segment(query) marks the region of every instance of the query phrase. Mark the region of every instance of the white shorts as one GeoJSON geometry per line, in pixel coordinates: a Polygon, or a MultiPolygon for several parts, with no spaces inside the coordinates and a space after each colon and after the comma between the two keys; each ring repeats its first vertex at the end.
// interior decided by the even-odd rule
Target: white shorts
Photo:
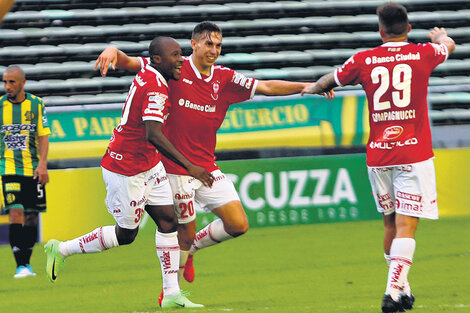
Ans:
{"type": "Polygon", "coordinates": [[[130,229],[134,229],[138,227],[146,205],[173,205],[171,193],[171,188],[167,178],[165,168],[160,161],[156,166],[149,170],[133,176],[127,176],[115,173],[102,167],[103,178],[106,185],[107,195],[105,200],[109,213],[112,214],[118,225],[123,228],[130,229]]]}
{"type": "Polygon", "coordinates": [[[196,213],[194,201],[196,201],[204,210],[209,212],[226,204],[232,201],[241,201],[231,180],[219,170],[211,172],[215,179],[211,188],[203,186],[202,182],[191,176],[183,175],[178,175],[168,174],[168,176],[173,194],[173,198],[175,205],[175,210],[179,224],[185,224],[194,221],[196,217],[196,213]]]}
{"type": "Polygon", "coordinates": [[[385,215],[389,215],[395,212],[404,215],[421,218],[438,219],[438,211],[435,172],[433,158],[422,162],[411,164],[386,167],[368,167],[368,172],[373,194],[376,204],[378,212],[385,215]]]}

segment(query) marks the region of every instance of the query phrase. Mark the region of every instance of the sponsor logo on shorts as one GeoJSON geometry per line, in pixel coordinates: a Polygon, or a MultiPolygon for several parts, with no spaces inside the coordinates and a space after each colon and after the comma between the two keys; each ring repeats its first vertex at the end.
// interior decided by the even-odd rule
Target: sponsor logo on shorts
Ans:
{"type": "Polygon", "coordinates": [[[113,212],[113,214],[121,213],[121,210],[119,209],[114,209],[113,212]]]}
{"type": "Polygon", "coordinates": [[[5,186],[5,192],[14,191],[21,191],[21,184],[19,183],[6,183],[5,186]]]}
{"type": "Polygon", "coordinates": [[[185,194],[175,193],[174,197],[176,200],[180,200],[191,199],[192,197],[192,195],[190,194],[185,194]]]}
{"type": "Polygon", "coordinates": [[[130,206],[132,207],[136,207],[142,205],[147,200],[146,196],[144,196],[139,200],[137,201],[133,200],[130,202],[130,206]]]}
{"type": "Polygon", "coordinates": [[[214,182],[217,181],[223,180],[227,178],[226,177],[225,174],[221,174],[223,175],[215,176],[214,178],[214,182]]]}
{"type": "Polygon", "coordinates": [[[408,200],[416,202],[421,202],[422,198],[420,195],[416,195],[403,192],[397,191],[397,197],[406,200],[408,200]]]}
{"type": "Polygon", "coordinates": [[[394,209],[395,207],[393,201],[391,201],[391,197],[389,193],[383,195],[377,194],[379,204],[384,211],[389,211],[394,209]]]}
{"type": "Polygon", "coordinates": [[[397,209],[400,209],[404,211],[413,212],[421,212],[423,211],[422,207],[423,207],[421,203],[412,203],[405,201],[401,201],[403,200],[396,199],[396,205],[397,209]]]}

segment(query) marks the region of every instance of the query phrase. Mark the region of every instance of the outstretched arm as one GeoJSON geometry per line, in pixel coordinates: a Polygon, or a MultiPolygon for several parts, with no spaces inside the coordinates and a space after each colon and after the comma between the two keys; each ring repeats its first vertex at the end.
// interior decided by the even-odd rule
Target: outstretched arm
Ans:
{"type": "MultiPolygon", "coordinates": [[[[299,93],[310,85],[310,83],[298,82],[294,82],[279,80],[259,80],[256,90],[256,94],[261,94],[269,96],[281,96],[294,94],[299,93]]],[[[334,92],[328,92],[324,94],[328,99],[332,99],[334,96],[334,92]]]]}
{"type": "Polygon", "coordinates": [[[126,70],[134,72],[138,72],[140,70],[141,66],[139,59],[136,57],[130,57],[120,50],[113,46],[109,46],[101,53],[95,63],[95,70],[99,68],[102,76],[105,77],[107,74],[110,63],[113,70],[117,68],[126,70]]]}
{"type": "Polygon", "coordinates": [[[434,27],[434,29],[430,31],[428,35],[433,43],[442,44],[443,44],[447,47],[449,54],[453,52],[455,49],[455,43],[453,39],[449,37],[448,36],[444,28],[442,28],[434,27]]]}
{"type": "Polygon", "coordinates": [[[333,92],[333,88],[338,86],[335,81],[333,72],[330,73],[325,75],[321,77],[318,81],[307,86],[302,90],[301,94],[303,95],[306,93],[313,94],[317,94],[328,93],[333,92]]]}
{"type": "Polygon", "coordinates": [[[145,121],[146,131],[147,140],[151,143],[163,154],[171,160],[183,167],[187,170],[189,174],[202,182],[206,187],[211,187],[214,179],[213,175],[205,169],[201,167],[197,166],[193,164],[175,148],[173,144],[166,138],[162,131],[163,124],[155,121],[145,121]]]}

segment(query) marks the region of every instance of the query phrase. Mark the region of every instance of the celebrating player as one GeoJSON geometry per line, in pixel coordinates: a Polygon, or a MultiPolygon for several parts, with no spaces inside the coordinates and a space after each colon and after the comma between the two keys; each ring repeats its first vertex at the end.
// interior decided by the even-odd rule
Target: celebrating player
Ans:
{"type": "Polygon", "coordinates": [[[120,124],[115,128],[109,145],[101,163],[107,193],[106,202],[108,209],[117,222],[117,226],[104,226],[78,238],[62,242],[52,239],[45,245],[47,260],[46,270],[50,280],[54,282],[66,257],[77,254],[100,252],[118,246],[132,243],[137,235],[140,221],[145,210],[158,226],[155,237],[157,254],[160,259],[163,281],[163,300],[160,305],[164,308],[177,307],[193,308],[203,306],[191,302],[180,293],[178,281],[179,249],[177,234],[177,222],[173,206],[171,190],[160,155],[155,148],[173,162],[186,170],[189,176],[200,180],[207,189],[211,186],[213,177],[208,171],[189,162],[168,140],[162,133],[162,127],[168,113],[169,102],[168,97],[168,80],[179,80],[183,61],[179,44],[171,37],[156,37],[149,46],[150,60],[135,77],[124,105],[120,124]]]}
{"type": "Polygon", "coordinates": [[[395,3],[388,3],[377,8],[379,20],[379,30],[384,44],[376,48],[357,53],[347,60],[341,68],[320,78],[318,82],[306,87],[301,93],[319,93],[328,91],[337,86],[361,84],[367,95],[369,110],[370,136],[367,146],[367,161],[369,177],[378,211],[383,214],[385,228],[384,239],[385,257],[389,265],[387,285],[382,304],[382,312],[400,312],[413,307],[414,299],[407,278],[412,261],[416,243],[414,238],[419,218],[438,219],[438,211],[431,134],[427,110],[427,95],[428,81],[432,71],[435,67],[446,60],[448,56],[455,48],[455,44],[443,28],[435,28],[429,33],[432,43],[414,44],[407,42],[408,33],[411,29],[406,10],[403,6],[395,3]]]}
{"type": "MultiPolygon", "coordinates": [[[[223,121],[230,104],[241,102],[252,98],[254,94],[275,95],[288,95],[298,93],[309,84],[305,83],[274,80],[264,81],[246,77],[231,69],[214,64],[220,54],[222,45],[222,31],[216,24],[206,21],[196,25],[192,33],[191,46],[194,54],[184,59],[180,80],[170,82],[171,113],[164,127],[164,133],[169,139],[191,162],[210,170],[215,179],[212,188],[202,185],[201,182],[190,177],[185,169],[168,158],[163,158],[172,189],[178,221],[178,236],[181,248],[180,269],[184,271],[184,278],[191,283],[194,279],[193,255],[196,251],[244,234],[248,229],[248,220],[233,184],[220,170],[215,162],[216,133],[223,121]],[[196,234],[194,200],[207,210],[211,211],[219,217],[196,234]]],[[[106,76],[109,65],[137,72],[149,60],[140,58],[130,57],[113,47],[107,47],[97,59],[95,70],[99,64],[102,75],[106,76]]],[[[333,95],[328,93],[328,98],[333,95]]]]}

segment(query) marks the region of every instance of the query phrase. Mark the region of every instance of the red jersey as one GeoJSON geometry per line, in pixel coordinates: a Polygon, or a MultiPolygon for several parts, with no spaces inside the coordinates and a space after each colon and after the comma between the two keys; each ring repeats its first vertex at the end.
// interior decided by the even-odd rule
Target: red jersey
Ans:
{"type": "Polygon", "coordinates": [[[128,176],[132,176],[148,170],[152,168],[160,161],[161,157],[154,146],[147,140],[145,122],[150,120],[163,123],[168,113],[169,102],[168,97],[168,84],[164,77],[154,68],[147,63],[139,73],[135,76],[123,108],[120,124],[113,130],[113,134],[106,152],[101,162],[101,166],[113,172],[128,176]]]}
{"type": "MultiPolygon", "coordinates": [[[[231,69],[216,65],[211,66],[211,76],[206,76],[200,73],[194,64],[191,56],[185,58],[181,70],[181,75],[178,81],[169,81],[171,107],[169,116],[163,128],[164,134],[175,147],[192,163],[202,167],[211,172],[219,168],[215,162],[216,133],[221,125],[231,104],[241,102],[253,98],[258,81],[253,78],[249,78],[231,69]]],[[[185,169],[162,155],[162,159],[167,173],[183,175],[189,175],[185,169]]]]}
{"type": "Polygon", "coordinates": [[[357,53],[347,60],[341,68],[337,69],[334,73],[335,80],[338,85],[350,85],[361,84],[366,93],[369,111],[370,134],[367,146],[367,165],[372,166],[386,166],[416,163],[429,159],[433,157],[431,133],[428,115],[427,93],[429,78],[433,69],[438,65],[446,60],[448,53],[447,47],[443,44],[438,45],[433,43],[415,44],[404,42],[388,42],[376,48],[357,53]]]}

